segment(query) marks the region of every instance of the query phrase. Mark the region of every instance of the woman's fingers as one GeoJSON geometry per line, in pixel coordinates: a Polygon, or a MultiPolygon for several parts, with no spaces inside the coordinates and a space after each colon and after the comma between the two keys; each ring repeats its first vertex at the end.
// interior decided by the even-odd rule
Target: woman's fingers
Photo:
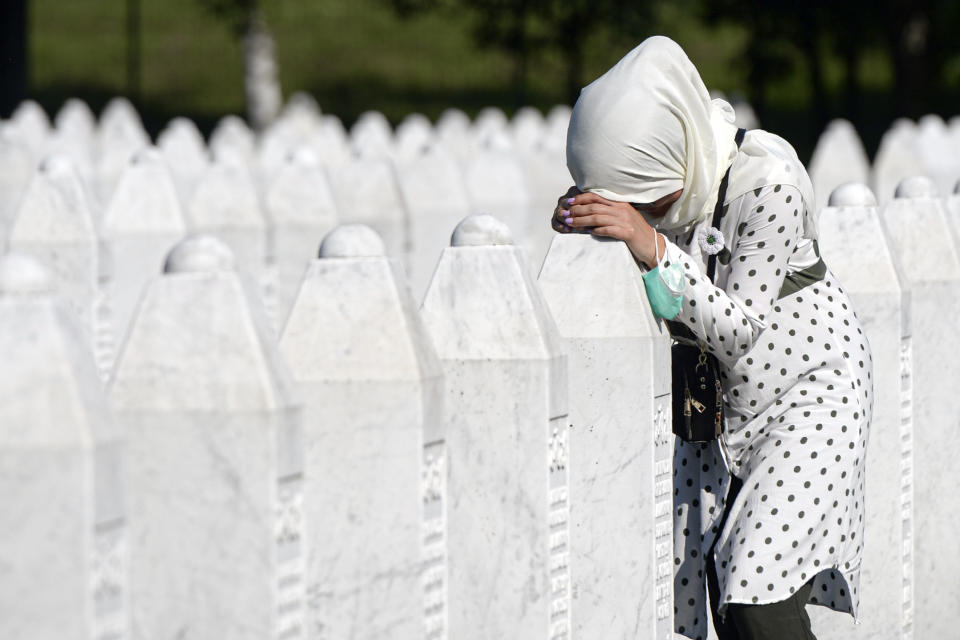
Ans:
{"type": "Polygon", "coordinates": [[[568,226],[575,228],[614,226],[625,226],[620,216],[607,213],[597,213],[595,214],[580,215],[570,219],[568,226]]]}

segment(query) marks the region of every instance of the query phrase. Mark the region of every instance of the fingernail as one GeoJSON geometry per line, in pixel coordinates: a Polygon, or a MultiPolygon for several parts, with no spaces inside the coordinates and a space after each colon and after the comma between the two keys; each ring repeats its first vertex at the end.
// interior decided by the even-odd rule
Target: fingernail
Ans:
{"type": "Polygon", "coordinates": [[[562,212],[563,216],[568,217],[569,215],[569,210],[562,210],[562,212]]]}
{"type": "Polygon", "coordinates": [[[567,217],[564,221],[567,225],[571,225],[572,223],[572,219],[571,217],[567,217]]]}
{"type": "Polygon", "coordinates": [[[569,204],[573,204],[575,202],[575,198],[573,197],[572,197],[567,200],[568,205],[569,204]]]}

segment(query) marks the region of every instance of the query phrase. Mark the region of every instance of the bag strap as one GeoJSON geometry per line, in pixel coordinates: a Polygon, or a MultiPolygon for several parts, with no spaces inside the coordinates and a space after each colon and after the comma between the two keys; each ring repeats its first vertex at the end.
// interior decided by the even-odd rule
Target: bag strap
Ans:
{"type": "MultiPolygon", "coordinates": [[[[711,227],[719,228],[720,219],[722,215],[723,208],[725,201],[727,188],[729,180],[730,167],[729,166],[720,184],[716,204],[711,223],[711,227]]],[[[708,258],[707,269],[707,278],[713,283],[716,266],[717,255],[712,253],[708,258]]],[[[739,149],[745,136],[746,129],[739,128],[735,137],[735,141],[738,149],[739,149]]]]}

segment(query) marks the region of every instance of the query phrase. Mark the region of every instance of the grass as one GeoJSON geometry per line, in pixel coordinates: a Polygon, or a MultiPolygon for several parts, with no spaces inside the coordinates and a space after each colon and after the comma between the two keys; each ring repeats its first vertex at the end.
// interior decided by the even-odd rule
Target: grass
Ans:
{"type": "MultiPolygon", "coordinates": [[[[284,93],[305,90],[315,95],[324,111],[338,115],[349,125],[361,112],[376,108],[396,124],[407,113],[420,112],[435,119],[444,108],[455,105],[471,114],[490,104],[512,111],[511,60],[503,53],[475,47],[469,16],[457,13],[423,14],[405,20],[397,17],[385,0],[263,0],[266,20],[275,36],[284,93]]],[[[141,33],[139,107],[148,130],[155,134],[176,114],[191,117],[206,132],[225,113],[243,113],[242,45],[225,23],[205,12],[196,0],[141,0],[141,33]]],[[[127,79],[126,0],[32,0],[29,6],[30,92],[52,115],[68,96],[82,97],[98,112],[113,94],[135,95],[127,79]]],[[[698,67],[708,87],[736,95],[749,95],[742,55],[748,34],[734,25],[708,29],[690,15],[689,2],[662,2],[648,32],[624,37],[603,29],[583,35],[587,44],[583,83],[599,75],[645,36],[658,31],[677,39],[698,67]]],[[[801,64],[799,70],[770,87],[770,111],[762,125],[794,141],[803,160],[808,156],[819,132],[811,114],[808,80],[801,64]]],[[[871,107],[860,128],[869,149],[873,149],[893,115],[887,94],[891,79],[889,60],[881,53],[864,58],[862,78],[871,107]]],[[[539,52],[531,62],[526,102],[545,110],[564,99],[564,68],[556,52],[539,52]]],[[[827,58],[826,81],[833,95],[840,96],[842,79],[839,61],[827,58]]]]}

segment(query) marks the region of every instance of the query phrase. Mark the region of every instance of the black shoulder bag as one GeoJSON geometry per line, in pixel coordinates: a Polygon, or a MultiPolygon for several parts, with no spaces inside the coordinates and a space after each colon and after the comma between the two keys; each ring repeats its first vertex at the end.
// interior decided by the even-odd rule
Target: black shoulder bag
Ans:
{"type": "MultiPolygon", "coordinates": [[[[697,338],[689,328],[679,322],[667,321],[668,328],[675,341],[671,349],[672,363],[672,393],[673,433],[684,441],[694,443],[704,443],[718,438],[723,430],[724,420],[723,399],[718,358],[706,350],[705,342],[697,338]]],[[[720,184],[711,226],[719,229],[730,173],[729,167],[720,184]]],[[[713,283],[716,266],[717,255],[709,255],[707,263],[707,278],[713,283]]],[[[745,134],[745,128],[737,131],[735,140],[739,149],[745,134]]]]}

